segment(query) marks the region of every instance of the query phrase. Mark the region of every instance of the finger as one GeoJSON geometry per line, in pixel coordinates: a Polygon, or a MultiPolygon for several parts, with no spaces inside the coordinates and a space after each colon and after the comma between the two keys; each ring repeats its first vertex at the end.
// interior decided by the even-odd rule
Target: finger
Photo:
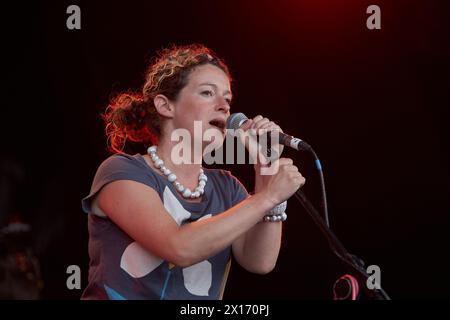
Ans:
{"type": "Polygon", "coordinates": [[[253,124],[253,120],[251,119],[247,120],[243,125],[241,125],[240,129],[244,130],[245,131],[249,129],[253,124]]]}
{"type": "Polygon", "coordinates": [[[269,121],[269,122],[262,124],[259,130],[261,130],[261,133],[268,132],[276,132],[281,133],[283,132],[280,126],[279,126],[272,121],[269,121]]]}
{"type": "Polygon", "coordinates": [[[259,115],[258,115],[252,119],[255,123],[256,122],[264,118],[263,116],[259,115]]]}
{"type": "Polygon", "coordinates": [[[297,172],[289,172],[288,175],[289,179],[296,182],[296,183],[300,183],[301,182],[301,178],[299,177],[299,173],[297,172]]]}
{"type": "Polygon", "coordinates": [[[291,165],[293,164],[293,160],[289,158],[280,158],[279,160],[279,164],[282,165],[291,165]]]}
{"type": "Polygon", "coordinates": [[[270,122],[270,120],[266,118],[262,118],[256,121],[254,119],[254,123],[253,128],[255,129],[259,129],[264,125],[269,122],[270,122]]]}
{"type": "Polygon", "coordinates": [[[292,172],[299,172],[299,170],[297,166],[293,165],[285,165],[287,171],[292,172]]]}
{"type": "Polygon", "coordinates": [[[267,118],[263,118],[261,119],[260,119],[256,121],[255,120],[255,125],[258,129],[259,128],[263,125],[270,122],[271,121],[267,118]]]}
{"type": "Polygon", "coordinates": [[[263,134],[268,132],[272,130],[270,127],[270,121],[267,119],[261,119],[259,123],[255,125],[255,128],[258,134],[263,134]]]}
{"type": "Polygon", "coordinates": [[[255,127],[256,122],[257,122],[262,119],[264,118],[260,115],[258,115],[252,119],[253,123],[252,127],[250,128],[254,129],[255,127]]]}
{"type": "Polygon", "coordinates": [[[301,178],[297,178],[296,181],[299,186],[300,187],[301,187],[305,184],[306,180],[303,176],[301,178]]]}
{"type": "Polygon", "coordinates": [[[278,127],[274,122],[270,121],[269,121],[265,123],[263,123],[261,124],[260,129],[274,130],[278,130],[279,129],[279,125],[278,127]]]}

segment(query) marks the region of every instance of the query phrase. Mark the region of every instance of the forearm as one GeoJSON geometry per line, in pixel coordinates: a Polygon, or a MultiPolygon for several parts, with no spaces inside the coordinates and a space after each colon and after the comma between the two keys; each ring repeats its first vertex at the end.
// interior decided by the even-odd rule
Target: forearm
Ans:
{"type": "Polygon", "coordinates": [[[264,194],[259,194],[251,197],[243,201],[239,204],[220,214],[207,219],[198,221],[181,226],[173,238],[173,245],[180,257],[179,261],[184,266],[192,265],[209,257],[229,246],[239,237],[257,224],[263,217],[266,212],[272,208],[273,204],[264,194]]]}
{"type": "MultiPolygon", "coordinates": [[[[235,251],[239,257],[238,261],[243,267],[249,271],[257,273],[269,273],[275,266],[281,245],[282,226],[282,222],[263,222],[261,221],[246,232],[241,239],[241,245],[236,246],[235,251]]],[[[255,186],[255,194],[258,194],[263,189],[265,184],[261,176],[256,175],[255,186]]],[[[261,169],[259,165],[255,165],[255,172],[261,169]]]]}
{"type": "Polygon", "coordinates": [[[275,266],[281,246],[282,226],[282,222],[261,222],[252,227],[245,235],[245,239],[243,249],[243,255],[244,259],[241,259],[241,263],[247,270],[258,273],[269,273],[275,266]]]}

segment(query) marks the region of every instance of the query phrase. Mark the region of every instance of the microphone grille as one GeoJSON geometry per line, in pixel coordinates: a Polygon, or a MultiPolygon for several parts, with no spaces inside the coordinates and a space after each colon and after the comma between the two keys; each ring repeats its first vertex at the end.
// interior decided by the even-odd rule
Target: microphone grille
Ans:
{"type": "Polygon", "coordinates": [[[235,114],[231,114],[227,120],[227,129],[231,129],[235,130],[239,129],[242,124],[249,119],[242,113],[233,113],[235,114]]]}

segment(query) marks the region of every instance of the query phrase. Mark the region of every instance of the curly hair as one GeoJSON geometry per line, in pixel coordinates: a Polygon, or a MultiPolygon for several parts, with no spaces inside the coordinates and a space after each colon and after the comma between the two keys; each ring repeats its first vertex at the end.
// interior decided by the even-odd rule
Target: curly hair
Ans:
{"type": "Polygon", "coordinates": [[[157,95],[162,94],[172,101],[176,101],[180,92],[187,84],[189,75],[195,67],[207,64],[213,65],[225,71],[231,83],[232,79],[228,67],[212,50],[200,44],[193,44],[184,46],[177,46],[173,45],[160,51],[147,70],[141,94],[132,91],[121,93],[112,98],[102,117],[105,122],[105,130],[109,150],[114,153],[122,153],[128,140],[144,144],[157,143],[161,134],[160,117],[154,105],[153,100],[157,95]]]}

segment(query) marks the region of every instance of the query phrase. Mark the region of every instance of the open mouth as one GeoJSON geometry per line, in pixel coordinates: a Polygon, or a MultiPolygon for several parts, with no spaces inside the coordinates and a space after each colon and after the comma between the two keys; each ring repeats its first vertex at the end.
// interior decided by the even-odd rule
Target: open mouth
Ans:
{"type": "Polygon", "coordinates": [[[217,118],[219,119],[214,119],[209,122],[210,125],[217,128],[221,131],[224,131],[226,128],[226,122],[222,119],[217,118]]]}

